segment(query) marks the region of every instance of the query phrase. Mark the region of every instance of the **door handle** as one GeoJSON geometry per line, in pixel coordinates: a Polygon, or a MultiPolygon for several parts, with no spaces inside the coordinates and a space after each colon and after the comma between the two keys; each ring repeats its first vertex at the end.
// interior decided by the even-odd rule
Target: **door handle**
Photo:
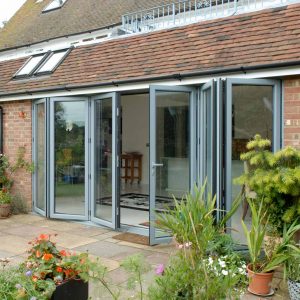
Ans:
{"type": "Polygon", "coordinates": [[[165,166],[161,163],[152,163],[152,168],[161,167],[165,166]]]}

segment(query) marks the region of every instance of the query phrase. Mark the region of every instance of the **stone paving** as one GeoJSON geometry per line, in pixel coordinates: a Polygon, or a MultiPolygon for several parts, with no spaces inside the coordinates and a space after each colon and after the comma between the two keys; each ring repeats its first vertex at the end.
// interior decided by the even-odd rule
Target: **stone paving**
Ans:
{"type": "MultiPolygon", "coordinates": [[[[103,227],[90,226],[83,223],[66,221],[51,220],[33,214],[13,216],[7,219],[0,219],[0,258],[6,257],[11,259],[11,264],[16,264],[22,261],[27,255],[26,251],[29,247],[28,242],[42,233],[49,234],[58,234],[53,239],[59,248],[64,248],[69,250],[78,252],[89,251],[91,256],[99,257],[101,261],[108,269],[112,285],[118,285],[121,289],[121,300],[131,299],[134,298],[134,292],[126,290],[126,284],[128,276],[120,266],[121,261],[132,254],[141,253],[151,265],[153,270],[145,275],[146,287],[153,280],[155,267],[159,264],[166,264],[170,256],[176,251],[174,245],[166,245],[148,246],[121,241],[111,238],[119,233],[103,227]]],[[[96,285],[91,285],[90,292],[92,299],[99,300],[109,300],[111,298],[103,289],[96,285]]],[[[267,299],[288,299],[285,288],[279,289],[275,296],[267,299]]],[[[274,283],[276,288],[282,288],[282,281],[279,275],[275,277],[274,283]]],[[[249,294],[242,296],[243,300],[263,299],[249,294]]]]}

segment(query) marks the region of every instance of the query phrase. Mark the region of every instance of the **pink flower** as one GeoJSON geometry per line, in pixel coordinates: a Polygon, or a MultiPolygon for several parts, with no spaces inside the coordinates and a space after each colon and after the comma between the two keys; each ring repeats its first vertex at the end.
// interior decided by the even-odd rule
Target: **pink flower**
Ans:
{"type": "Polygon", "coordinates": [[[155,270],[156,275],[163,275],[164,271],[164,266],[165,265],[161,264],[157,266],[155,270]]]}

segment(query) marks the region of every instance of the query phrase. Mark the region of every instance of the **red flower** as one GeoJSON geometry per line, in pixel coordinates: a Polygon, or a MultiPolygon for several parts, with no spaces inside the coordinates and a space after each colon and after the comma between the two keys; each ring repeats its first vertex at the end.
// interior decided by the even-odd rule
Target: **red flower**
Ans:
{"type": "Polygon", "coordinates": [[[36,276],[32,276],[32,279],[35,283],[38,279],[38,277],[36,276]]]}
{"type": "Polygon", "coordinates": [[[43,255],[41,253],[38,249],[36,252],[36,257],[39,258],[43,255]]]}
{"type": "Polygon", "coordinates": [[[39,240],[49,240],[49,235],[45,234],[41,234],[39,237],[39,240]]]}
{"type": "Polygon", "coordinates": [[[60,267],[58,266],[57,265],[56,270],[58,273],[62,273],[63,271],[64,270],[60,267]]]}
{"type": "Polygon", "coordinates": [[[47,254],[44,254],[42,259],[46,261],[48,261],[52,259],[53,257],[53,255],[51,254],[45,253],[47,254]]]}
{"type": "Polygon", "coordinates": [[[60,253],[61,256],[67,256],[67,254],[65,250],[61,250],[60,253]]]}

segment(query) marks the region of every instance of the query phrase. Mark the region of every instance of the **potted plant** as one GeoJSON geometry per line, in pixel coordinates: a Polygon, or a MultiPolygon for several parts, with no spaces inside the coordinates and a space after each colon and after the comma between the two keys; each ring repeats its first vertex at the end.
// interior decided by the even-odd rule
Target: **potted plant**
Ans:
{"type": "Polygon", "coordinates": [[[299,230],[300,226],[294,222],[288,229],[284,231],[282,242],[271,252],[262,254],[264,239],[267,231],[268,223],[267,213],[263,209],[263,202],[262,200],[258,210],[254,202],[249,200],[249,204],[252,215],[252,223],[249,230],[242,219],[242,224],[246,239],[250,256],[251,262],[248,264],[247,269],[249,280],[249,285],[248,290],[255,295],[267,296],[273,293],[271,286],[274,270],[278,267],[286,262],[290,258],[289,250],[293,245],[293,240],[292,238],[296,231],[299,230]]]}
{"type": "Polygon", "coordinates": [[[11,204],[12,198],[9,192],[6,192],[2,190],[0,190],[0,219],[4,218],[8,218],[10,216],[11,212],[11,204]]]}
{"type": "Polygon", "coordinates": [[[300,256],[299,252],[300,250],[298,248],[298,253],[294,251],[293,252],[290,259],[289,260],[286,265],[286,268],[288,280],[288,287],[290,298],[292,300],[299,300],[300,298],[300,256]]]}
{"type": "MultiPolygon", "coordinates": [[[[51,300],[63,299],[86,300],[88,299],[88,283],[90,262],[86,253],[78,254],[79,255],[63,250],[59,251],[54,243],[50,240],[50,235],[42,234],[29,244],[33,245],[29,251],[29,255],[26,261],[22,264],[25,274],[30,278],[36,289],[42,294],[48,295],[52,293],[51,300]]],[[[24,293],[24,290],[20,290],[20,293],[24,293]]]]}

